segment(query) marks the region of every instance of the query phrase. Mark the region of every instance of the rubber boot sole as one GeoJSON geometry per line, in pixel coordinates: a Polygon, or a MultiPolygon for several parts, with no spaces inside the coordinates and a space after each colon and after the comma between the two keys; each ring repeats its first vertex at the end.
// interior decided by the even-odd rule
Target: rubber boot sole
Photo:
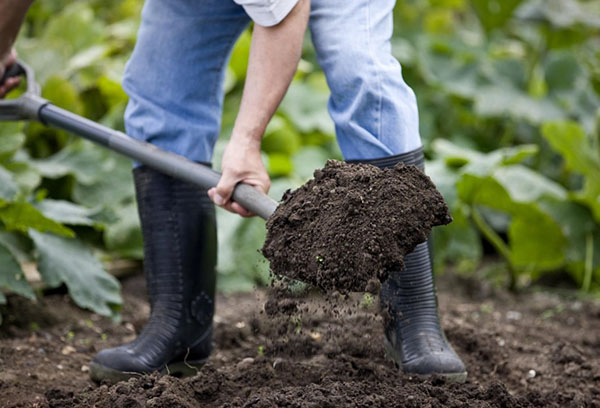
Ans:
{"type": "MultiPolygon", "coordinates": [[[[111,368],[93,362],[89,364],[90,371],[90,376],[92,380],[99,383],[104,382],[112,384],[122,381],[126,381],[131,378],[136,377],[140,377],[147,374],[151,374],[151,372],[144,373],[136,372],[128,372],[111,369],[111,368]]],[[[201,360],[172,363],[160,370],[152,371],[164,375],[169,375],[181,378],[193,376],[197,375],[199,371],[208,359],[201,360]]]]}
{"type": "Polygon", "coordinates": [[[465,382],[467,378],[468,373],[466,371],[462,372],[452,373],[442,373],[422,374],[418,374],[406,372],[402,369],[401,358],[388,340],[386,338],[384,345],[387,358],[397,365],[406,375],[409,375],[424,378],[429,378],[435,375],[445,378],[447,382],[452,383],[457,383],[461,384],[465,382]]]}

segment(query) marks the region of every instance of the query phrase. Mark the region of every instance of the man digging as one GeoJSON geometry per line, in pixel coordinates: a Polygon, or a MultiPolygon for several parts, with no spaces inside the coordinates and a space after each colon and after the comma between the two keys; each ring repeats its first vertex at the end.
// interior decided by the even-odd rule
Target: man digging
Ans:
{"type": "MultiPolygon", "coordinates": [[[[240,110],[222,160],[222,177],[218,187],[205,191],[139,164],[133,171],[144,242],[144,268],[151,308],[150,319],[134,342],[99,352],[90,365],[93,380],[115,382],[139,373],[162,372],[184,375],[193,374],[209,357],[212,347],[212,328],[216,273],[216,223],[213,203],[242,216],[253,215],[231,199],[233,187],[243,181],[266,193],[271,185],[260,155],[261,137],[285,93],[297,68],[307,25],[331,92],[329,111],[336,126],[337,137],[344,159],[389,168],[400,162],[424,168],[415,95],[402,79],[401,67],[391,53],[393,0],[169,0],[146,0],[137,42],[122,83],[130,99],[125,115],[127,134],[203,164],[210,164],[221,123],[224,78],[229,55],[239,35],[254,21],[248,70],[240,110]]],[[[440,327],[429,248],[425,241],[405,258],[405,269],[391,272],[381,289],[381,305],[391,313],[385,328],[389,355],[406,374],[443,375],[458,382],[466,380],[465,366],[449,345],[440,327]]],[[[12,45],[31,0],[0,0],[0,76],[16,61],[12,45]]],[[[0,98],[19,83],[13,78],[0,85],[0,98]]]]}

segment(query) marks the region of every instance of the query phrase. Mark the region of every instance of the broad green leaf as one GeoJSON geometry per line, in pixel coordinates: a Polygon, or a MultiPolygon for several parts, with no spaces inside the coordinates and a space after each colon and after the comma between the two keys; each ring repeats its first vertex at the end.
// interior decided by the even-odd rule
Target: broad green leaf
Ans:
{"type": "Polygon", "coordinates": [[[8,247],[4,246],[0,241],[0,287],[11,291],[17,294],[33,300],[36,298],[32,288],[27,281],[23,272],[17,260],[8,247]]]}
{"type": "Polygon", "coordinates": [[[281,109],[292,122],[297,129],[302,132],[309,132],[317,130],[326,134],[334,134],[335,131],[333,123],[327,112],[327,102],[329,95],[323,91],[310,86],[301,82],[293,82],[288,91],[281,105],[281,109]]]}
{"type": "Polygon", "coordinates": [[[99,213],[99,208],[92,209],[77,205],[67,201],[59,200],[46,199],[40,202],[35,203],[35,207],[46,217],[63,224],[73,225],[96,226],[100,224],[93,217],[99,213]]]}
{"type": "Polygon", "coordinates": [[[551,54],[546,65],[545,72],[546,81],[551,91],[562,91],[574,89],[577,81],[583,74],[582,68],[574,55],[565,52],[551,54]]]}
{"type": "Polygon", "coordinates": [[[497,168],[493,172],[493,177],[503,186],[510,196],[513,201],[525,203],[536,203],[542,196],[550,196],[559,199],[567,199],[567,193],[563,187],[542,175],[522,165],[511,165],[497,168]]]}
{"type": "Polygon", "coordinates": [[[0,244],[4,246],[9,249],[9,250],[19,263],[31,262],[33,261],[33,257],[31,253],[32,247],[30,239],[26,236],[20,233],[16,232],[9,232],[0,230],[0,244]]]}
{"type": "Polygon", "coordinates": [[[69,111],[80,115],[83,111],[83,106],[78,94],[77,90],[72,83],[61,77],[55,76],[51,76],[46,82],[42,90],[42,96],[50,101],[54,104],[69,111]]]}
{"type": "Polygon", "coordinates": [[[238,39],[232,51],[230,59],[229,66],[235,75],[236,80],[243,81],[246,76],[250,47],[252,36],[249,30],[245,30],[238,39]]]}
{"type": "Polygon", "coordinates": [[[481,87],[475,99],[475,112],[484,117],[490,117],[501,118],[506,116],[521,119],[529,122],[533,124],[540,124],[546,121],[560,119],[565,117],[563,110],[558,107],[555,102],[548,98],[538,99],[533,98],[524,92],[507,86],[495,85],[481,87]]]}
{"type": "Polygon", "coordinates": [[[105,226],[104,240],[107,250],[128,258],[143,259],[143,243],[136,203],[133,201],[122,206],[119,206],[114,209],[117,221],[109,224],[105,226]]]}
{"type": "Polygon", "coordinates": [[[73,199],[77,202],[86,206],[91,207],[103,205],[107,207],[112,207],[126,200],[131,199],[134,195],[134,188],[131,161],[122,157],[112,155],[110,159],[103,162],[107,165],[102,167],[97,175],[98,179],[92,184],[77,183],[73,192],[73,199]]]}
{"type": "Polygon", "coordinates": [[[512,17],[514,11],[520,4],[523,0],[471,0],[471,3],[482,25],[486,31],[490,31],[493,29],[501,27],[512,17]]]}
{"type": "Polygon", "coordinates": [[[458,145],[444,139],[436,139],[433,144],[433,148],[437,155],[444,159],[446,164],[451,167],[461,167],[467,165],[463,170],[465,172],[482,175],[488,174],[496,167],[502,165],[516,164],[538,153],[539,149],[536,145],[522,145],[498,149],[489,153],[482,153],[472,149],[458,145]]]}
{"type": "Polygon", "coordinates": [[[10,171],[21,192],[25,194],[29,194],[38,187],[41,182],[41,176],[37,170],[27,162],[22,162],[12,161],[5,164],[6,169],[10,171]]]}
{"type": "Polygon", "coordinates": [[[485,206],[511,215],[511,220],[508,231],[510,254],[510,262],[515,267],[533,274],[560,267],[565,261],[565,253],[567,242],[559,225],[535,203],[535,199],[548,195],[546,190],[542,188],[529,195],[520,188],[508,190],[492,176],[480,177],[465,173],[457,185],[459,195],[463,201],[473,206],[485,206]],[[516,194],[515,199],[510,195],[509,191],[516,194]]]}
{"type": "Polygon", "coordinates": [[[519,212],[515,213],[508,232],[511,254],[511,263],[517,267],[534,272],[533,277],[541,271],[557,269],[562,266],[565,260],[565,251],[567,242],[558,224],[549,216],[533,207],[522,207],[519,212]]]}
{"type": "Polygon", "coordinates": [[[75,235],[73,231],[57,222],[44,216],[41,212],[28,202],[18,201],[19,202],[8,203],[0,207],[0,218],[8,231],[19,231],[25,233],[32,229],[44,232],[50,232],[67,237],[74,237],[75,235]]]}
{"type": "Polygon", "coordinates": [[[275,115],[268,125],[261,146],[262,150],[267,153],[282,153],[290,156],[296,152],[301,146],[301,138],[297,131],[284,119],[275,115]]]}
{"type": "MultiPolygon", "coordinates": [[[[546,197],[540,201],[540,207],[553,218],[560,227],[564,235],[568,241],[568,247],[566,251],[566,255],[568,264],[577,264],[583,265],[586,260],[586,241],[590,235],[598,234],[600,232],[591,212],[588,208],[578,203],[568,200],[562,200],[550,197],[546,197]]],[[[598,250],[593,258],[593,268],[600,268],[600,250],[598,250]]],[[[594,244],[600,245],[600,241],[594,244]]]]}
{"type": "Polygon", "coordinates": [[[105,271],[103,266],[97,258],[80,242],[76,240],[38,232],[34,230],[29,231],[38,253],[38,269],[45,282],[52,287],[56,287],[64,283],[67,287],[72,298],[81,307],[86,308],[105,316],[115,315],[122,303],[119,282],[105,271]]]}
{"type": "Polygon", "coordinates": [[[64,52],[71,54],[76,53],[93,45],[103,43],[104,39],[104,32],[103,23],[99,20],[94,18],[94,10],[86,3],[81,3],[77,2],[68,4],[63,10],[55,15],[49,21],[46,27],[43,38],[47,44],[59,44],[64,48],[64,52]]]}
{"type": "Polygon", "coordinates": [[[11,173],[1,166],[0,167],[0,200],[10,200],[14,198],[18,191],[18,187],[11,173]]]}
{"type": "Polygon", "coordinates": [[[307,180],[311,178],[315,170],[323,167],[329,158],[328,152],[321,148],[313,146],[305,146],[293,155],[292,159],[294,170],[294,174],[303,180],[307,180]]]}
{"type": "Polygon", "coordinates": [[[442,268],[447,262],[458,263],[463,263],[466,261],[472,267],[476,266],[481,259],[483,253],[480,235],[477,231],[470,223],[466,216],[462,207],[458,207],[450,213],[453,218],[453,222],[447,225],[434,228],[433,233],[435,249],[434,261],[438,269],[442,268]]]}
{"type": "Polygon", "coordinates": [[[219,273],[218,286],[219,290],[230,292],[242,290],[250,290],[258,284],[267,282],[269,275],[268,263],[262,256],[259,251],[264,241],[266,231],[264,221],[257,217],[245,219],[218,208],[217,215],[219,230],[219,246],[218,269],[219,273]]]}
{"type": "Polygon", "coordinates": [[[291,160],[289,156],[284,154],[278,153],[272,153],[268,155],[268,170],[269,174],[273,177],[282,176],[286,176],[292,173],[293,169],[293,165],[291,160]]]}
{"type": "Polygon", "coordinates": [[[569,169],[581,173],[585,178],[583,189],[576,194],[576,198],[590,207],[597,221],[600,221],[600,152],[592,146],[582,128],[577,123],[564,121],[566,122],[553,122],[545,124],[542,128],[542,134],[548,141],[553,148],[562,154],[569,169]]]}
{"type": "Polygon", "coordinates": [[[456,186],[459,176],[455,169],[447,167],[444,160],[426,161],[425,171],[428,176],[432,179],[438,189],[442,194],[446,202],[447,202],[452,210],[456,204],[457,198],[456,186]]]}
{"type": "Polygon", "coordinates": [[[25,141],[25,135],[21,133],[13,133],[6,135],[0,135],[0,161],[5,160],[13,155],[22,146],[25,141]]]}
{"type": "Polygon", "coordinates": [[[546,21],[556,28],[570,28],[578,24],[584,24],[591,27],[600,28],[600,14],[597,7],[594,14],[593,2],[588,2],[591,6],[586,7],[586,3],[575,0],[529,0],[517,11],[520,18],[538,21],[542,20],[546,21]]]}
{"type": "Polygon", "coordinates": [[[106,151],[90,142],[80,140],[73,143],[71,143],[54,155],[46,159],[32,161],[32,165],[45,177],[50,178],[59,178],[69,174],[73,175],[79,183],[86,184],[92,184],[103,178],[102,169],[111,170],[115,165],[115,161],[116,155],[106,151]]]}

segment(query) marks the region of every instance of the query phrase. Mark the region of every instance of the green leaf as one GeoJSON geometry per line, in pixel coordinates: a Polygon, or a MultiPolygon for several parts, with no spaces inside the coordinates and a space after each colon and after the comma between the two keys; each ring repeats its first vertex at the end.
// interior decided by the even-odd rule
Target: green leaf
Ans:
{"type": "Polygon", "coordinates": [[[5,164],[6,169],[12,172],[13,177],[21,192],[27,195],[37,188],[41,182],[41,177],[37,170],[27,162],[13,161],[5,164]]]}
{"type": "Polygon", "coordinates": [[[262,141],[261,148],[265,153],[282,153],[289,156],[296,152],[301,147],[301,139],[298,133],[286,120],[276,115],[270,122],[265,132],[265,135],[262,141]]]}
{"type": "Polygon", "coordinates": [[[0,161],[5,160],[10,157],[20,148],[21,148],[25,141],[25,134],[18,132],[13,133],[5,134],[0,134],[0,161]]]}
{"type": "Polygon", "coordinates": [[[65,283],[72,298],[81,307],[86,308],[105,316],[115,315],[122,304],[119,282],[105,271],[103,266],[97,258],[79,241],[48,234],[44,234],[34,230],[29,231],[38,253],[38,269],[45,282],[53,288],[65,283]]]}
{"type": "Polygon", "coordinates": [[[322,148],[311,146],[305,146],[293,155],[292,159],[294,170],[294,174],[303,180],[307,180],[312,177],[315,170],[323,167],[329,158],[329,153],[322,148]]]}
{"type": "Polygon", "coordinates": [[[249,30],[245,30],[238,39],[232,51],[230,59],[229,66],[235,75],[236,80],[241,81],[245,80],[252,36],[249,30]]]}
{"type": "Polygon", "coordinates": [[[48,79],[43,87],[42,96],[46,99],[50,100],[55,105],[77,114],[81,114],[83,111],[83,106],[78,93],[72,83],[61,77],[53,76],[48,79]]]}
{"type": "Polygon", "coordinates": [[[550,196],[559,199],[567,199],[567,192],[563,187],[542,175],[522,165],[512,165],[496,168],[493,173],[493,177],[503,186],[514,202],[535,203],[544,196],[550,196]]]}
{"type": "Polygon", "coordinates": [[[562,266],[565,260],[565,251],[567,242],[558,224],[549,216],[533,207],[521,207],[518,212],[514,213],[508,232],[510,248],[510,260],[513,266],[533,272],[532,277],[536,279],[541,271],[557,269],[562,266]]]}
{"type": "Polygon", "coordinates": [[[564,157],[567,167],[571,170],[581,173],[585,178],[584,186],[576,195],[577,199],[589,206],[593,213],[596,220],[600,222],[600,154],[598,150],[593,147],[582,129],[577,123],[566,121],[562,122],[552,122],[545,124],[542,128],[542,134],[548,141],[552,147],[564,157]]]}
{"type": "Polygon", "coordinates": [[[91,207],[102,205],[108,207],[113,207],[120,203],[131,199],[135,195],[132,171],[132,165],[131,161],[125,158],[112,155],[110,159],[104,160],[104,164],[96,176],[99,177],[93,184],[81,183],[76,183],[73,193],[73,199],[79,203],[91,207]]]}
{"type": "Polygon", "coordinates": [[[262,256],[259,251],[262,246],[266,234],[264,221],[256,217],[252,218],[242,218],[218,208],[217,215],[219,230],[219,258],[218,268],[219,273],[218,286],[219,290],[231,292],[242,290],[248,290],[260,283],[268,283],[269,272],[268,263],[262,256]]]}
{"type": "Polygon", "coordinates": [[[1,166],[0,167],[0,199],[5,200],[10,200],[14,198],[18,191],[18,187],[11,173],[1,166]]]}
{"type": "Polygon", "coordinates": [[[127,258],[143,259],[143,243],[136,203],[133,201],[125,205],[119,206],[114,209],[117,221],[109,224],[105,227],[104,240],[107,249],[110,251],[127,258]]]}
{"type": "Polygon", "coordinates": [[[505,85],[491,85],[481,87],[475,98],[475,112],[479,115],[486,117],[501,118],[506,116],[525,120],[533,124],[540,124],[549,120],[561,119],[565,117],[563,110],[558,107],[554,101],[548,98],[536,99],[524,92],[505,85]]]}
{"type": "Polygon", "coordinates": [[[90,142],[78,140],[78,141],[71,143],[54,155],[46,159],[32,161],[32,164],[44,177],[53,179],[62,177],[69,174],[73,175],[79,183],[86,184],[92,184],[104,177],[101,173],[103,169],[110,171],[114,166],[115,155],[97,146],[95,146],[90,142]]]}
{"type": "Polygon", "coordinates": [[[268,155],[268,171],[270,175],[274,177],[281,176],[286,176],[293,172],[293,165],[291,160],[289,156],[284,154],[278,153],[272,153],[268,155]]]}
{"type": "Polygon", "coordinates": [[[281,109],[292,122],[299,131],[306,133],[316,130],[326,134],[334,134],[335,131],[333,123],[327,112],[328,93],[304,83],[294,81],[290,87],[281,105],[281,109]]]}
{"type": "MultiPolygon", "coordinates": [[[[503,211],[511,216],[508,232],[509,244],[509,262],[516,268],[534,275],[540,271],[558,268],[564,263],[567,242],[560,227],[551,217],[538,207],[536,199],[548,196],[557,198],[547,191],[554,192],[552,188],[548,189],[541,187],[530,194],[518,186],[512,186],[508,189],[492,176],[481,177],[465,173],[457,184],[457,189],[460,199],[472,206],[485,206],[495,210],[503,211]],[[511,196],[510,192],[514,193],[515,197],[511,196]]],[[[505,177],[502,182],[509,184],[510,177],[505,177]]],[[[510,176],[517,176],[521,173],[517,171],[510,176]]]]}
{"type": "Polygon", "coordinates": [[[17,260],[8,247],[4,246],[0,241],[0,265],[2,266],[0,269],[0,287],[7,289],[17,294],[25,297],[34,301],[35,297],[33,290],[27,281],[23,272],[17,260]]]}
{"type": "Polygon", "coordinates": [[[64,224],[72,225],[99,226],[99,222],[92,217],[100,212],[99,208],[92,209],[77,205],[67,201],[59,200],[46,199],[35,204],[35,206],[45,217],[64,224]]]}
{"type": "Polygon", "coordinates": [[[8,231],[19,231],[25,233],[33,229],[43,232],[49,232],[68,237],[74,237],[75,235],[73,231],[57,222],[44,216],[41,212],[28,202],[18,201],[19,202],[8,203],[0,208],[0,218],[8,231]]]}
{"type": "Polygon", "coordinates": [[[523,0],[471,0],[471,2],[476,14],[486,31],[491,31],[492,29],[502,27],[512,16],[514,11],[520,4],[523,0]]]}
{"type": "Polygon", "coordinates": [[[451,262],[472,267],[476,266],[481,259],[483,253],[480,235],[467,219],[464,208],[459,207],[451,212],[453,218],[453,222],[447,225],[434,228],[433,233],[435,249],[435,253],[434,260],[438,269],[443,267],[446,262],[451,262]]]}

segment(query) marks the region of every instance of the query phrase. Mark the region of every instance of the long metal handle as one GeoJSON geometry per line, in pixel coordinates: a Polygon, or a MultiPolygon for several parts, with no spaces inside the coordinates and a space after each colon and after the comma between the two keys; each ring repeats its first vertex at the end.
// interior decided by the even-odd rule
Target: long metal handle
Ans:
{"type": "MultiPolygon", "coordinates": [[[[168,175],[194,184],[206,189],[214,187],[218,184],[221,175],[208,167],[191,161],[183,157],[161,149],[151,144],[134,139],[121,132],[105,127],[48,103],[39,110],[39,119],[44,123],[69,131],[124,155],[168,175]]],[[[263,218],[267,220],[277,207],[277,202],[250,185],[239,183],[233,191],[233,199],[245,208],[263,218]]]]}
{"type": "MultiPolygon", "coordinates": [[[[39,90],[33,78],[33,72],[26,64],[18,63],[27,78],[28,91],[19,98],[8,101],[0,101],[0,120],[34,120],[69,131],[81,137],[99,144],[173,177],[195,184],[202,188],[206,189],[217,186],[221,175],[208,167],[191,161],[181,156],[163,150],[151,144],[131,138],[121,132],[116,131],[57,107],[39,96],[39,90]]],[[[240,183],[234,188],[233,199],[245,208],[263,218],[268,219],[278,206],[277,202],[250,185],[240,183]]]]}

